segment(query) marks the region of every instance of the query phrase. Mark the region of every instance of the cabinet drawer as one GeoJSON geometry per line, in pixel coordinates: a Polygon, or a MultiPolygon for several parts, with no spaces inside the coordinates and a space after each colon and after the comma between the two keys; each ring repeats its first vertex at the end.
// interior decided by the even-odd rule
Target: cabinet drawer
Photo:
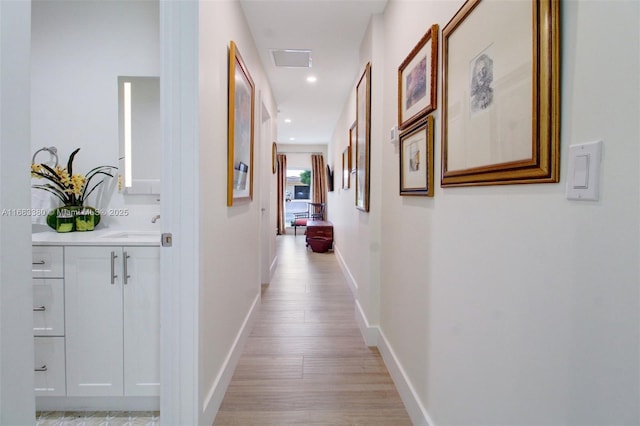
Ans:
{"type": "Polygon", "coordinates": [[[311,230],[307,230],[307,236],[310,237],[321,236],[319,237],[333,238],[333,233],[332,229],[322,228],[316,228],[311,230]]]}
{"type": "Polygon", "coordinates": [[[64,336],[64,279],[50,279],[32,278],[33,288],[33,328],[34,336],[64,336]]]}
{"type": "Polygon", "coordinates": [[[66,394],[65,383],[65,347],[63,337],[35,337],[34,350],[34,385],[36,396],[63,396],[66,394]]]}
{"type": "Polygon", "coordinates": [[[34,246],[32,250],[32,278],[63,278],[63,247],[55,246],[34,246]]]}

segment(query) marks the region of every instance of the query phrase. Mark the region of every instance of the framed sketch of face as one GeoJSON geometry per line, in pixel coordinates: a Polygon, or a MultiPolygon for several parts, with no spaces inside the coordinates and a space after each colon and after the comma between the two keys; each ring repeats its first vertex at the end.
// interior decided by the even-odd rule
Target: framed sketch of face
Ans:
{"type": "Polygon", "coordinates": [[[443,29],[443,95],[441,135],[442,139],[442,186],[461,186],[529,183],[553,183],[559,181],[560,67],[560,2],[553,0],[528,0],[508,2],[494,2],[486,0],[468,0],[443,29]]]}

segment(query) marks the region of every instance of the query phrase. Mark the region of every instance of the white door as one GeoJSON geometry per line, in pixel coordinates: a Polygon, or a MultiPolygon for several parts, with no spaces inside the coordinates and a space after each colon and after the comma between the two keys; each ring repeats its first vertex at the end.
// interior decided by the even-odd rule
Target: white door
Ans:
{"type": "MultiPolygon", "coordinates": [[[[7,214],[0,216],[0,310],[0,371],[2,375],[0,382],[0,424],[33,424],[35,408],[33,373],[34,351],[32,325],[32,293],[30,287],[31,281],[29,260],[31,256],[30,237],[30,217],[7,214]]],[[[18,2],[0,1],[0,105],[0,120],[2,124],[0,135],[0,170],[3,177],[0,192],[0,210],[28,207],[29,184],[27,179],[16,177],[25,176],[23,171],[31,159],[30,146],[30,28],[31,2],[25,1],[18,2]]]]}
{"type": "Polygon", "coordinates": [[[261,211],[260,222],[261,236],[260,240],[261,262],[261,283],[266,284],[270,282],[272,257],[270,241],[275,233],[276,224],[271,222],[271,197],[275,196],[271,191],[271,184],[273,180],[272,167],[272,163],[271,118],[264,104],[261,101],[261,121],[259,147],[260,145],[260,157],[263,161],[262,174],[260,181],[260,195],[261,211]]]}
{"type": "Polygon", "coordinates": [[[123,316],[122,283],[122,251],[120,247],[72,247],[65,247],[65,307],[67,396],[115,396],[123,394],[123,343],[122,338],[123,316]]]}
{"type": "Polygon", "coordinates": [[[198,184],[197,167],[199,163],[198,112],[198,72],[198,54],[199,20],[199,3],[190,1],[161,1],[160,5],[161,61],[162,155],[162,181],[161,222],[162,232],[173,234],[172,247],[161,247],[161,375],[162,390],[160,398],[162,424],[198,424],[198,364],[193,361],[198,359],[198,326],[197,319],[199,287],[198,278],[198,227],[192,225],[198,221],[198,184]]]}
{"type": "Polygon", "coordinates": [[[159,358],[160,336],[160,252],[158,247],[123,247],[123,262],[127,271],[123,271],[124,311],[124,392],[125,396],[160,396],[160,365],[159,358]]]}

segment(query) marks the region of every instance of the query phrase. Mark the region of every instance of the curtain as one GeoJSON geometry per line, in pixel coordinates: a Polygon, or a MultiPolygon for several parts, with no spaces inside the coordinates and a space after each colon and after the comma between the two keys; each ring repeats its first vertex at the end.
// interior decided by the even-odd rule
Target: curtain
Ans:
{"type": "Polygon", "coordinates": [[[283,235],[286,233],[285,226],[284,197],[286,186],[286,155],[282,154],[277,154],[277,235],[283,235]]]}
{"type": "Polygon", "coordinates": [[[327,187],[325,166],[323,156],[320,154],[312,154],[311,158],[312,166],[312,185],[313,203],[326,203],[327,187]]]}

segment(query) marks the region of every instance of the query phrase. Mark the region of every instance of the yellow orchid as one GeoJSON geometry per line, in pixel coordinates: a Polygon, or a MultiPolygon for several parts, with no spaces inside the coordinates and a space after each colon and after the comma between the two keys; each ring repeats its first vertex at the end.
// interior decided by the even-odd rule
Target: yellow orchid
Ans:
{"type": "Polygon", "coordinates": [[[80,148],[78,148],[70,155],[66,168],[59,165],[53,168],[45,164],[31,163],[31,177],[47,179],[50,183],[33,185],[33,188],[41,189],[51,193],[61,200],[65,206],[83,206],[86,199],[104,180],[101,180],[91,187],[90,184],[91,180],[98,175],[102,175],[113,177],[111,173],[111,169],[118,169],[114,166],[99,166],[89,171],[86,175],[78,174],[74,174],[72,169],[73,161],[80,148]]]}

